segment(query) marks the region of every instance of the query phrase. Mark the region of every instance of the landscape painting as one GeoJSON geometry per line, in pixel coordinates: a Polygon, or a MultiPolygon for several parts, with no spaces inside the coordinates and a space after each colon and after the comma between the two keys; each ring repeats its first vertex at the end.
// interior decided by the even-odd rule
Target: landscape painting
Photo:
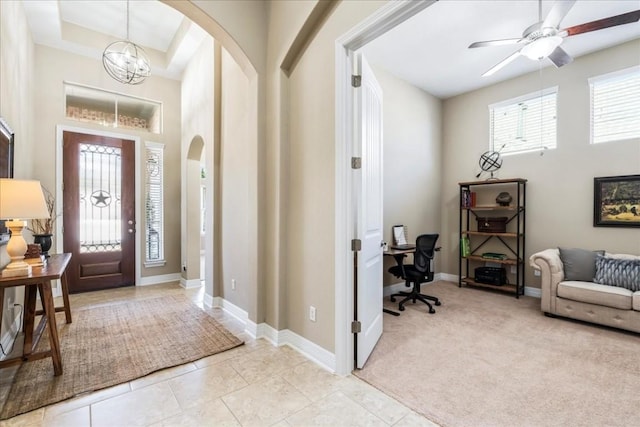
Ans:
{"type": "Polygon", "coordinates": [[[594,226],[640,227],[640,175],[630,175],[626,176],[606,177],[594,178],[594,226]]]}

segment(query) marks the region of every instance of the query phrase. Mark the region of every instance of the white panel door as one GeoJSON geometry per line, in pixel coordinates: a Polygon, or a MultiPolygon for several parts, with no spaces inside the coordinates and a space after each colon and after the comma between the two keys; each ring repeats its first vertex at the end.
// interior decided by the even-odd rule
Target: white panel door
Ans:
{"type": "Polygon", "coordinates": [[[357,253],[357,289],[356,318],[361,322],[361,332],[356,335],[356,367],[362,368],[382,334],[383,326],[383,254],[382,250],[383,234],[383,209],[382,130],[382,91],[365,59],[361,57],[355,59],[361,66],[361,88],[355,88],[356,117],[356,131],[362,160],[361,169],[354,172],[359,175],[356,179],[356,194],[358,198],[356,228],[359,238],[362,242],[361,251],[357,253]]]}

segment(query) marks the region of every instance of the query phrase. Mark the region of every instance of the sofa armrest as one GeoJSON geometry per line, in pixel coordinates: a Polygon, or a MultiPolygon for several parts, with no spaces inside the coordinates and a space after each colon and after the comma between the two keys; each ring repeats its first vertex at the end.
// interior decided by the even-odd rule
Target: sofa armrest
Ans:
{"type": "Polygon", "coordinates": [[[557,289],[558,285],[564,278],[564,268],[560,258],[558,249],[546,249],[546,250],[533,254],[529,259],[530,266],[541,272],[541,310],[550,313],[555,313],[555,298],[557,295],[557,289]]]}

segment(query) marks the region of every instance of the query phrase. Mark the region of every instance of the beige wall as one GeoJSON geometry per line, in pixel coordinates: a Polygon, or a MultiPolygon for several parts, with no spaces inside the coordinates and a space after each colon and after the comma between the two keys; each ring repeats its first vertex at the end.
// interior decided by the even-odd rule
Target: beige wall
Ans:
{"type": "MultiPolygon", "coordinates": [[[[475,180],[478,156],[489,148],[489,130],[488,105],[552,86],[558,86],[557,135],[558,149],[537,153],[506,156],[498,175],[502,178],[520,177],[527,179],[527,213],[526,257],[542,249],[564,246],[606,250],[611,252],[640,253],[640,239],[637,229],[593,227],[593,177],[637,174],[640,170],[640,139],[596,145],[589,144],[589,91],[588,78],[640,64],[640,39],[615,47],[578,58],[571,64],[561,68],[545,67],[540,74],[536,72],[444,101],[444,154],[442,186],[442,227],[444,236],[443,272],[458,275],[458,182],[475,180]]],[[[539,287],[539,280],[527,265],[525,281],[526,286],[539,287]]]]}
{"type": "MultiPolygon", "coordinates": [[[[38,121],[34,136],[37,148],[31,155],[34,168],[33,178],[38,179],[50,189],[55,189],[56,164],[51,160],[56,158],[56,125],[62,125],[90,131],[108,132],[141,138],[141,153],[144,154],[144,141],[151,141],[165,144],[164,158],[165,234],[165,252],[166,266],[149,268],[143,266],[145,252],[142,252],[136,267],[141,273],[141,277],[175,273],[179,270],[180,253],[178,246],[171,243],[180,240],[179,224],[180,220],[180,210],[169,201],[178,199],[180,192],[179,160],[180,140],[180,82],[152,75],[143,85],[132,86],[120,84],[107,75],[100,61],[61,51],[37,44],[36,49],[35,85],[37,93],[36,114],[38,121]],[[75,121],[65,117],[65,103],[63,81],[71,82],[154,100],[163,102],[163,133],[159,135],[123,128],[109,128],[91,123],[75,121]]],[[[144,183],[142,178],[137,199],[137,210],[143,209],[144,193],[144,183]]],[[[144,216],[142,216],[143,223],[138,226],[137,239],[144,243],[144,216]]],[[[137,166],[141,172],[145,170],[145,158],[142,154],[137,160],[137,166]]]]}
{"type": "MultiPolygon", "coordinates": [[[[15,133],[14,174],[16,178],[31,178],[33,169],[30,160],[34,145],[34,84],[34,47],[28,27],[22,4],[18,2],[0,1],[0,117],[4,118],[15,133]]],[[[14,310],[5,310],[0,321],[0,341],[2,341],[14,320],[11,315],[14,310]]],[[[10,298],[17,302],[21,303],[23,299],[23,288],[11,288],[6,291],[4,300],[0,304],[4,304],[10,298]]],[[[4,246],[0,246],[0,269],[10,262],[4,246]]]]}
{"type": "MultiPolygon", "coordinates": [[[[409,240],[414,241],[418,235],[428,233],[440,233],[441,163],[441,148],[442,144],[441,131],[442,113],[441,100],[373,65],[374,73],[383,90],[383,116],[384,136],[383,163],[384,183],[383,187],[384,207],[384,230],[385,242],[392,243],[391,229],[393,225],[401,224],[407,227],[409,240]]],[[[385,256],[384,277],[385,285],[399,283],[399,278],[387,273],[387,269],[395,264],[394,260],[385,256]]],[[[440,257],[436,256],[434,271],[439,272],[440,257]]]]}
{"type": "Polygon", "coordinates": [[[227,51],[223,49],[221,56],[221,156],[222,222],[222,296],[228,301],[247,310],[251,319],[256,319],[256,312],[252,307],[257,291],[257,237],[250,222],[255,221],[255,181],[256,165],[251,160],[256,158],[250,154],[256,152],[256,147],[252,147],[249,138],[249,113],[248,109],[249,99],[249,81],[240,68],[227,51]],[[232,290],[232,280],[236,281],[236,287],[232,290]]]}
{"type": "MultiPolygon", "coordinates": [[[[187,271],[182,273],[183,277],[188,280],[197,280],[204,276],[200,271],[200,211],[199,196],[201,155],[203,155],[202,144],[204,145],[204,160],[207,176],[205,181],[209,196],[213,196],[217,183],[214,182],[214,125],[215,121],[214,100],[214,78],[215,74],[214,53],[214,40],[208,37],[198,49],[183,72],[181,88],[182,120],[181,178],[182,204],[185,219],[182,223],[182,262],[186,264],[187,271]],[[191,196],[187,201],[187,193],[191,196]]],[[[205,282],[207,295],[213,295],[213,284],[211,278],[205,282]]],[[[213,241],[212,222],[206,225],[211,242],[213,241]]],[[[209,197],[207,211],[212,212],[213,198],[209,197]]],[[[204,263],[212,264],[212,259],[208,259],[204,263]]],[[[212,269],[208,274],[214,274],[212,269]]]]}
{"type": "MultiPolygon", "coordinates": [[[[335,40],[383,4],[385,2],[347,1],[339,4],[311,42],[287,80],[286,94],[288,113],[283,120],[288,120],[288,148],[283,156],[288,162],[283,166],[287,175],[283,186],[288,192],[284,214],[286,218],[286,249],[284,253],[286,281],[287,328],[331,352],[335,351],[335,181],[335,40]],[[309,305],[316,306],[317,322],[311,322],[308,317],[309,305]]],[[[278,18],[274,15],[290,10],[286,1],[279,10],[271,9],[272,23],[278,18]]],[[[277,102],[273,111],[279,111],[277,102]]]]}

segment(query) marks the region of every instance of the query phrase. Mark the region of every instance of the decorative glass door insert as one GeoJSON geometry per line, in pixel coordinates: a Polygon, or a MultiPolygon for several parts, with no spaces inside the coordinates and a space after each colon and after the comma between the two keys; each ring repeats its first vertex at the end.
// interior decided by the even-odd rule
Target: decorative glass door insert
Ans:
{"type": "Polygon", "coordinates": [[[79,157],[79,211],[80,253],[112,252],[121,250],[122,222],[122,190],[121,175],[122,155],[121,148],[101,145],[80,144],[79,157]]]}

